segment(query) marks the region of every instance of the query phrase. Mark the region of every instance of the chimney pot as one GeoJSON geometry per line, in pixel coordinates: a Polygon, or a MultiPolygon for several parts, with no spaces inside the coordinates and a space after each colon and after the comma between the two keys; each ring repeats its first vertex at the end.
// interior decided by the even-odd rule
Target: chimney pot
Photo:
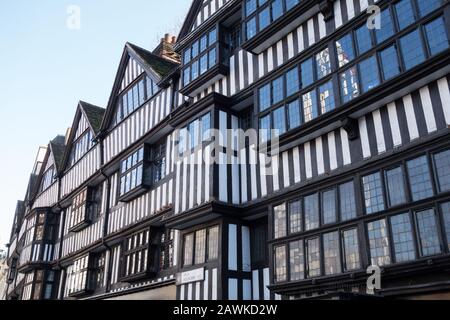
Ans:
{"type": "Polygon", "coordinates": [[[172,44],[175,44],[176,42],[177,37],[176,36],[172,36],[172,44]]]}
{"type": "Polygon", "coordinates": [[[165,40],[168,44],[170,41],[170,37],[169,33],[166,33],[165,36],[165,40]]]}

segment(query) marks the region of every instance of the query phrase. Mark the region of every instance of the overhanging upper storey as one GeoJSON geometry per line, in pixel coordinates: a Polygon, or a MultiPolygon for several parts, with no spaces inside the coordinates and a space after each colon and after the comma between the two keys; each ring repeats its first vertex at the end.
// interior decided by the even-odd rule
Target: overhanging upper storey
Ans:
{"type": "Polygon", "coordinates": [[[259,54],[272,45],[281,39],[305,21],[317,14],[322,13],[324,21],[331,17],[333,5],[333,0],[245,0],[242,9],[243,33],[243,48],[248,51],[259,54]]]}

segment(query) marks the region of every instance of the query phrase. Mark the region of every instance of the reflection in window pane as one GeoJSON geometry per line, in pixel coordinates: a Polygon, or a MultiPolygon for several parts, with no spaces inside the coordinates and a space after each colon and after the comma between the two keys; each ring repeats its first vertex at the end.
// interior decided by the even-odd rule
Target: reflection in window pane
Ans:
{"type": "Polygon", "coordinates": [[[341,272],[341,267],[339,247],[339,232],[333,232],[329,233],[323,235],[324,258],[324,262],[325,274],[328,275],[336,274],[341,272]]]}
{"type": "Polygon", "coordinates": [[[320,79],[327,75],[331,73],[331,68],[329,50],[328,48],[320,52],[316,55],[317,73],[318,79],[320,79]]]}
{"type": "Polygon", "coordinates": [[[421,256],[429,256],[441,253],[441,250],[437,226],[435,213],[433,209],[419,212],[416,213],[417,225],[419,233],[420,246],[421,252],[421,256]]]}
{"type": "Polygon", "coordinates": [[[283,204],[274,208],[274,237],[275,239],[280,238],[286,236],[286,206],[287,205],[283,204]]]}
{"type": "Polygon", "coordinates": [[[317,193],[312,195],[311,195],[304,198],[304,207],[305,213],[304,211],[305,219],[305,231],[315,229],[319,227],[319,198],[317,193]]]}
{"type": "Polygon", "coordinates": [[[390,206],[395,206],[406,202],[406,198],[404,184],[404,177],[402,167],[398,167],[393,169],[386,171],[386,180],[388,192],[388,198],[390,206]]]}
{"type": "Polygon", "coordinates": [[[333,188],[333,190],[329,190],[322,193],[322,202],[323,222],[324,224],[328,224],[333,223],[337,221],[336,212],[336,192],[333,188]]]}
{"type": "Polygon", "coordinates": [[[446,151],[438,153],[434,155],[434,161],[437,174],[436,174],[439,184],[439,188],[440,192],[450,191],[450,150],[446,150],[446,151]]]}
{"type": "Polygon", "coordinates": [[[260,111],[263,111],[270,107],[271,103],[271,88],[270,83],[259,89],[259,107],[260,111]]]}
{"type": "Polygon", "coordinates": [[[390,264],[391,262],[389,250],[389,242],[387,233],[386,220],[384,219],[370,223],[367,225],[369,241],[371,261],[372,265],[382,266],[390,264]]]}
{"type": "Polygon", "coordinates": [[[408,173],[411,190],[412,196],[414,201],[418,201],[433,196],[433,191],[430,173],[427,158],[425,155],[416,159],[407,162],[408,173]]]}
{"type": "Polygon", "coordinates": [[[301,66],[301,70],[302,88],[304,88],[308,86],[314,82],[313,59],[311,58],[302,63],[301,66]]]}
{"type": "Polygon", "coordinates": [[[408,70],[416,66],[421,63],[425,60],[425,54],[420,37],[419,31],[416,30],[404,36],[400,39],[400,43],[405,67],[407,71],[408,70]]]}
{"type": "Polygon", "coordinates": [[[343,232],[343,242],[345,265],[345,270],[348,271],[358,269],[360,268],[360,264],[359,245],[358,238],[357,229],[351,229],[343,232]]]}
{"type": "Polygon", "coordinates": [[[363,188],[365,201],[366,213],[369,214],[375,213],[384,210],[384,203],[382,185],[381,180],[381,176],[379,172],[363,177],[363,188]]]}
{"type": "Polygon", "coordinates": [[[272,82],[272,103],[275,104],[281,101],[284,97],[284,92],[283,77],[279,77],[272,82]]]}
{"type": "Polygon", "coordinates": [[[445,232],[446,236],[447,244],[448,249],[450,250],[450,202],[446,202],[448,203],[444,203],[441,205],[441,209],[444,223],[445,232]]]}
{"type": "Polygon", "coordinates": [[[395,257],[396,262],[402,262],[414,260],[416,259],[416,257],[412,229],[409,213],[398,215],[391,218],[392,239],[394,247],[395,257]]]}
{"type": "Polygon", "coordinates": [[[286,106],[288,106],[289,122],[289,129],[292,129],[297,127],[301,125],[300,105],[299,100],[296,100],[291,102],[286,106]]]}
{"type": "Polygon", "coordinates": [[[395,9],[400,29],[401,30],[414,23],[415,19],[412,2],[411,1],[413,0],[402,0],[395,4],[395,9]]]}
{"type": "Polygon", "coordinates": [[[360,27],[356,30],[356,35],[358,50],[359,54],[363,54],[364,53],[371,49],[373,45],[372,43],[372,39],[370,31],[368,28],[366,23],[360,27]]]}
{"type": "Polygon", "coordinates": [[[310,121],[314,119],[318,116],[317,102],[317,98],[316,91],[313,90],[303,95],[302,100],[303,98],[303,103],[304,121],[305,123],[310,121]]]}
{"type": "Polygon", "coordinates": [[[361,82],[362,92],[366,92],[376,87],[380,84],[377,61],[376,56],[371,56],[373,57],[368,58],[359,63],[361,78],[361,82]]]}
{"type": "Polygon", "coordinates": [[[336,41],[336,46],[338,58],[339,67],[342,67],[355,58],[352,35],[348,34],[336,41]]]}
{"type": "Polygon", "coordinates": [[[286,246],[280,246],[275,248],[275,262],[274,260],[275,267],[274,265],[275,273],[275,282],[282,282],[287,280],[286,261],[287,257],[286,256],[286,246]]]}
{"type": "Polygon", "coordinates": [[[287,95],[288,97],[293,94],[297,93],[299,89],[299,72],[297,67],[286,73],[286,87],[287,95]]]}
{"type": "Polygon", "coordinates": [[[304,256],[303,243],[300,239],[300,241],[296,241],[292,242],[289,244],[290,256],[290,280],[293,281],[304,279],[305,276],[304,271],[304,256]]]}
{"type": "Polygon", "coordinates": [[[260,139],[262,143],[266,142],[270,140],[271,135],[270,128],[271,130],[270,119],[270,115],[268,115],[260,119],[260,139]]]}
{"type": "Polygon", "coordinates": [[[195,264],[201,264],[205,262],[206,244],[206,229],[201,229],[203,230],[196,231],[195,236],[195,264]]]}
{"type": "Polygon", "coordinates": [[[342,73],[340,75],[341,94],[343,103],[345,103],[351,100],[356,97],[360,95],[359,88],[357,70],[358,69],[354,66],[342,73]]]}
{"type": "Polygon", "coordinates": [[[436,9],[441,5],[442,0],[418,0],[418,5],[420,14],[422,17],[430,13],[436,9]]]}
{"type": "Polygon", "coordinates": [[[445,24],[443,18],[441,17],[425,25],[425,29],[429,47],[431,55],[435,55],[449,48],[449,43],[447,35],[445,28],[445,24]]]}
{"type": "Polygon", "coordinates": [[[331,81],[328,82],[319,87],[319,97],[321,110],[321,114],[323,114],[332,110],[335,108],[334,96],[333,91],[333,86],[331,81]]]}
{"type": "Polygon", "coordinates": [[[274,135],[281,135],[285,133],[286,131],[286,121],[285,110],[284,106],[277,109],[273,112],[273,125],[274,125],[273,129],[275,129],[274,135]]]}
{"type": "Polygon", "coordinates": [[[300,232],[302,231],[301,218],[301,210],[302,210],[301,206],[301,202],[302,201],[298,200],[289,203],[289,220],[290,232],[291,234],[300,232]]]}
{"type": "Polygon", "coordinates": [[[382,65],[383,77],[386,81],[396,76],[400,73],[400,69],[398,59],[397,51],[395,46],[394,45],[392,46],[387,48],[380,52],[381,64],[382,65]]]}
{"type": "Polygon", "coordinates": [[[390,37],[394,34],[394,27],[389,9],[389,7],[381,12],[381,26],[380,28],[375,30],[376,40],[377,38],[377,43],[380,43],[384,41],[390,37]]]}
{"type": "Polygon", "coordinates": [[[355,193],[353,180],[349,182],[344,184],[339,185],[340,202],[341,220],[346,221],[352,219],[356,217],[356,212],[355,193]]]}
{"type": "Polygon", "coordinates": [[[320,239],[318,238],[314,238],[312,239],[308,239],[307,242],[307,248],[308,270],[308,277],[314,277],[319,276],[321,275],[320,256],[320,239]]]}

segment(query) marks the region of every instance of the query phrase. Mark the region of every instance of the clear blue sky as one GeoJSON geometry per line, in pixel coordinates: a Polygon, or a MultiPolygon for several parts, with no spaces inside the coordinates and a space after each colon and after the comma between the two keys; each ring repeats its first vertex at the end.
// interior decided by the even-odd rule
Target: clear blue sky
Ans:
{"type": "Polygon", "coordinates": [[[128,41],[148,49],[154,49],[165,32],[177,34],[191,3],[191,0],[172,0],[168,1],[146,0],[13,0],[0,0],[0,175],[0,249],[8,242],[16,201],[24,197],[27,182],[39,145],[44,145],[58,134],[63,134],[72,123],[77,101],[82,100],[104,107],[107,102],[124,45],[128,41]],[[72,30],[67,27],[69,16],[66,9],[71,5],[76,5],[81,9],[80,30],[72,30]]]}

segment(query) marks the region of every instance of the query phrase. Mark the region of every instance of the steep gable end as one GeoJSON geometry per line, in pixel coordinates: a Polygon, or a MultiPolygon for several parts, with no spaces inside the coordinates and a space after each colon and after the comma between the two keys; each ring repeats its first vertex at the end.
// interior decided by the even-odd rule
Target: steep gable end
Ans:
{"type": "Polygon", "coordinates": [[[181,40],[185,37],[191,32],[195,30],[212,16],[216,14],[224,5],[228,3],[237,0],[194,0],[191,6],[181,29],[179,35],[178,39],[181,40]]]}
{"type": "MultiPolygon", "coordinates": [[[[107,129],[111,124],[113,117],[116,113],[117,105],[117,100],[120,95],[131,91],[132,88],[137,86],[140,80],[147,89],[151,88],[151,93],[146,96],[139,94],[139,99],[128,97],[132,100],[143,100],[147,99],[151,96],[158,90],[157,85],[161,80],[178,67],[179,64],[161,57],[136,45],[126,42],[124,50],[115,80],[101,128],[103,130],[107,129]],[[144,77],[150,80],[143,83],[144,77]]],[[[128,113],[130,108],[127,108],[128,113]]]]}

